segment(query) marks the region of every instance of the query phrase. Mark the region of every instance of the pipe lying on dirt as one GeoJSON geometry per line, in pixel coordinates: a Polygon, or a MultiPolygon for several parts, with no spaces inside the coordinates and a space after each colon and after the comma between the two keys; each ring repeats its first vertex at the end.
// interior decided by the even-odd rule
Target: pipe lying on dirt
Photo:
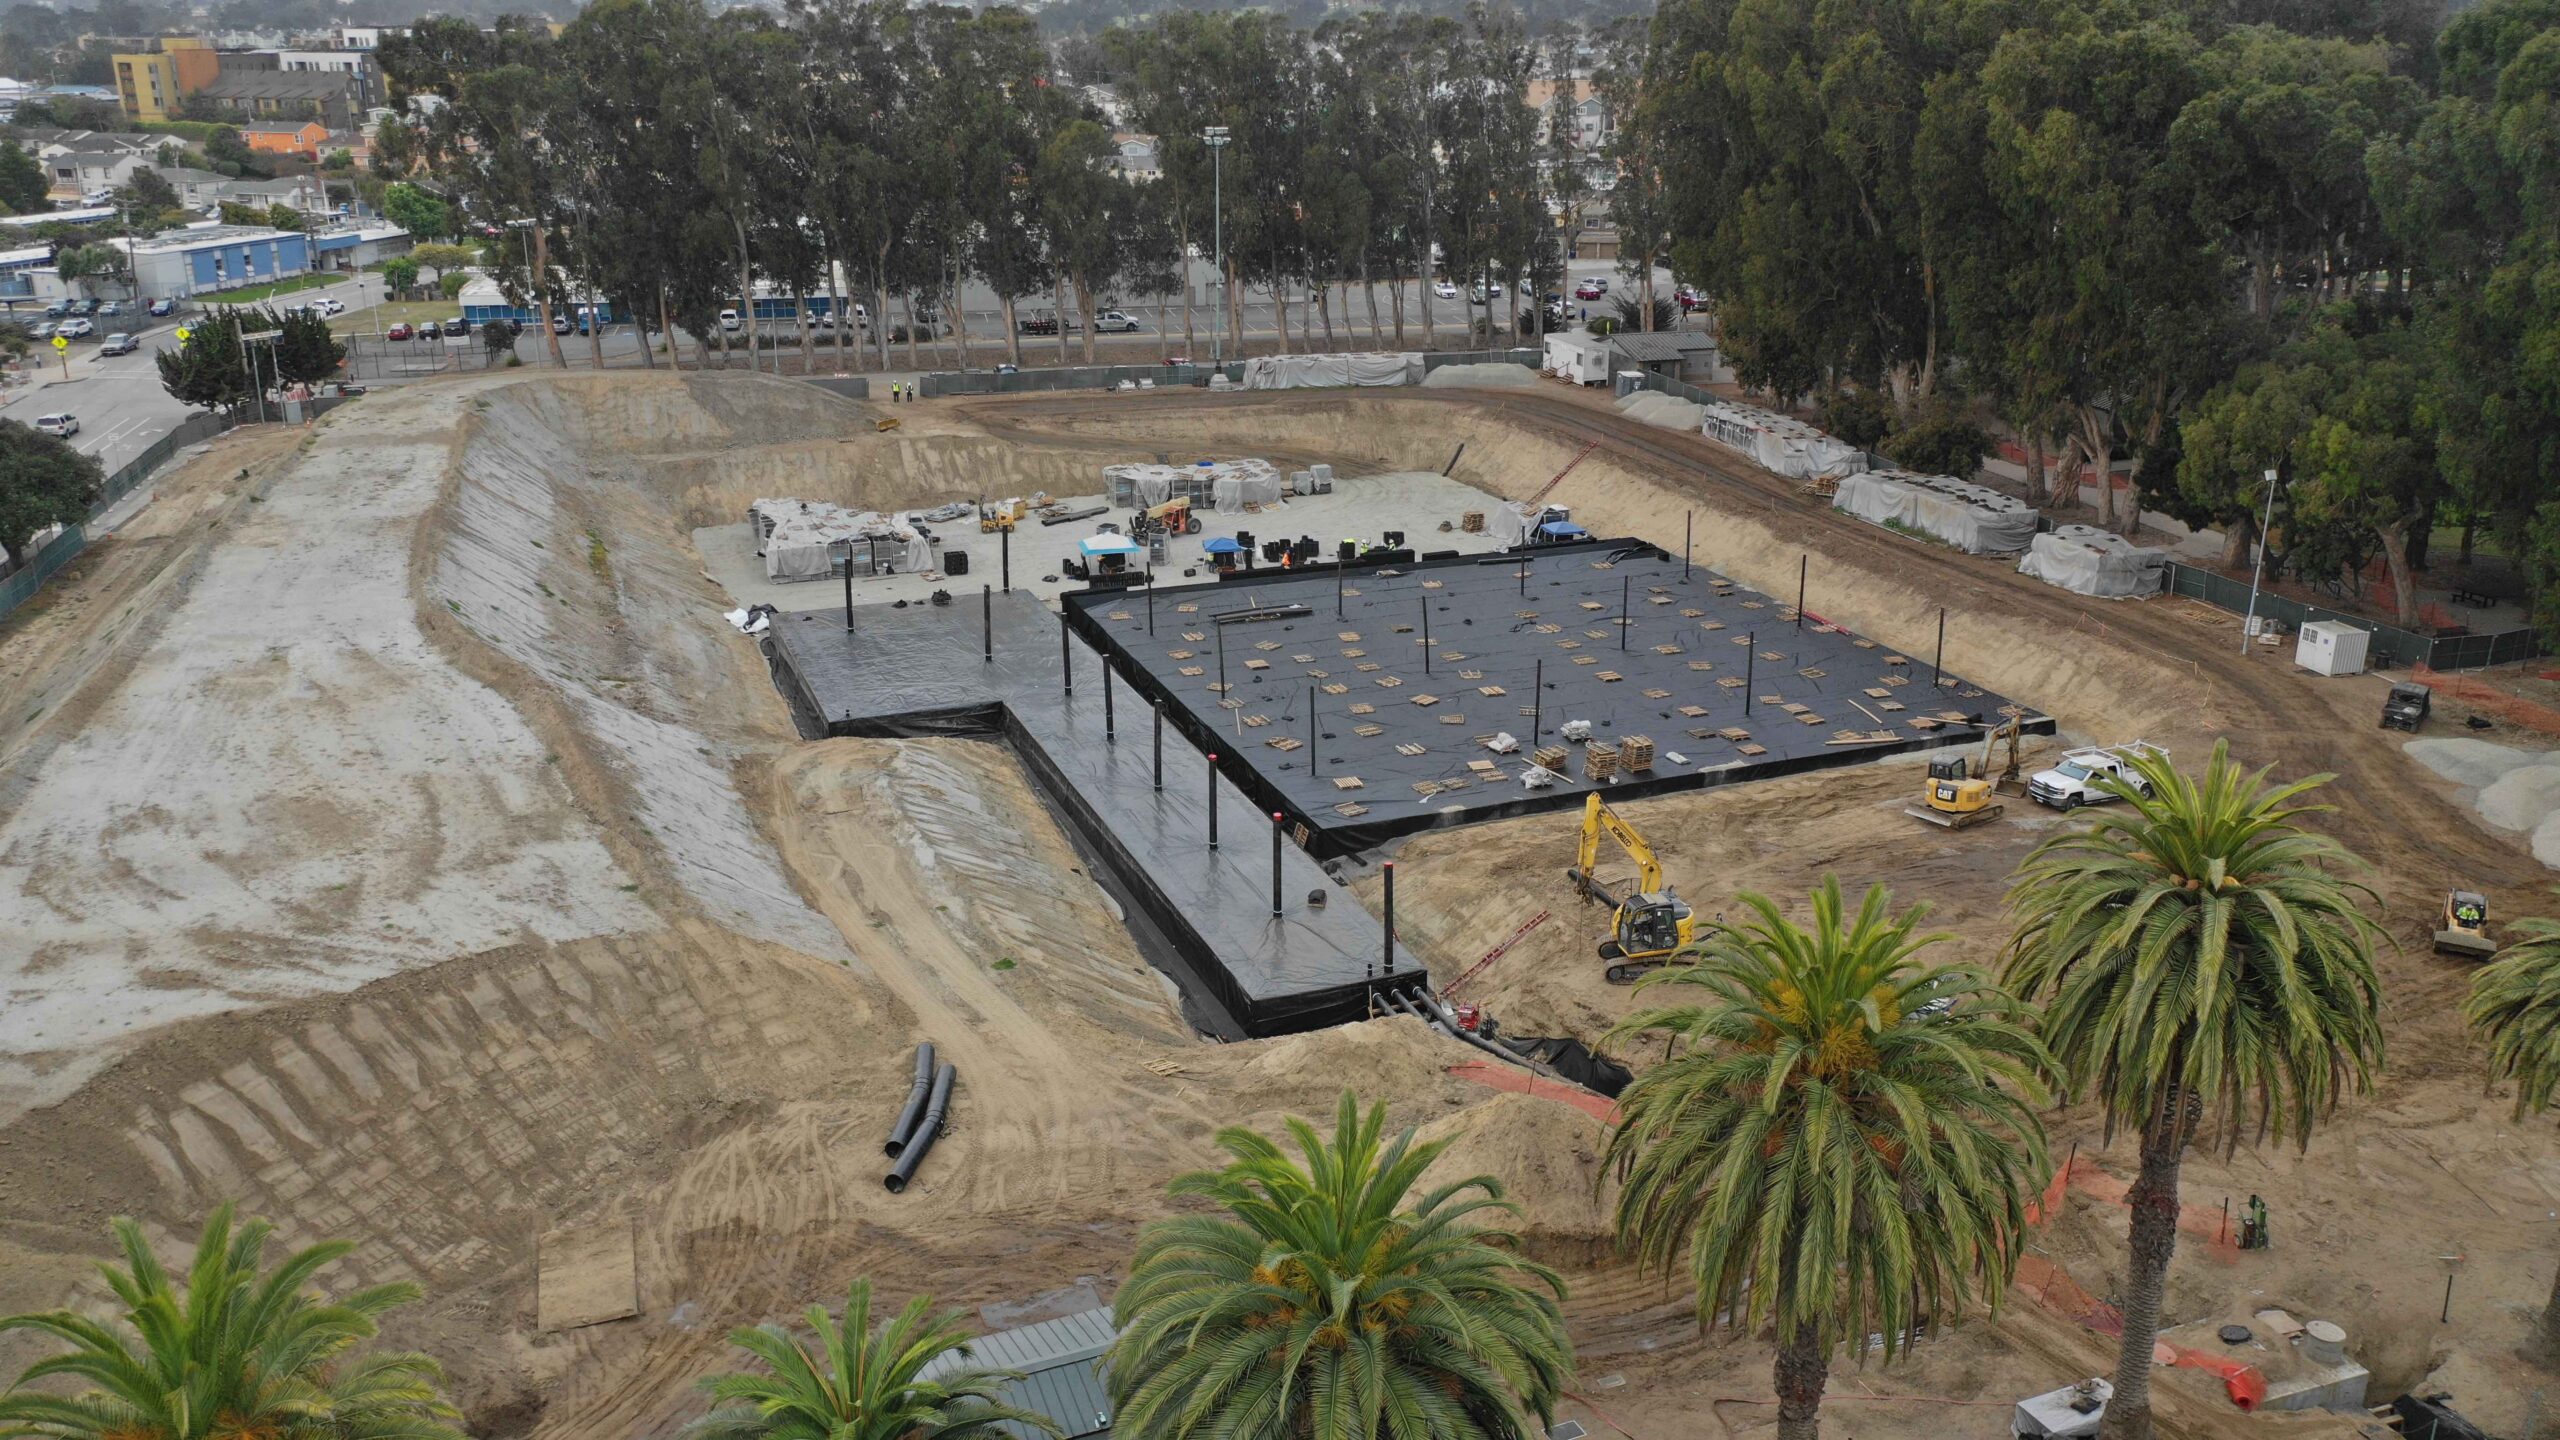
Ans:
{"type": "Polygon", "coordinates": [[[933,1145],[940,1131],[956,1073],[955,1066],[943,1062],[935,1074],[928,1103],[920,1121],[909,1137],[896,1163],[884,1178],[883,1185],[892,1193],[902,1193],[933,1145]]]}
{"type": "Polygon", "coordinates": [[[910,1092],[884,1145],[884,1155],[893,1159],[899,1157],[912,1135],[917,1121],[925,1106],[935,1071],[936,1048],[930,1041],[919,1044],[916,1052],[915,1073],[910,1092]]]}

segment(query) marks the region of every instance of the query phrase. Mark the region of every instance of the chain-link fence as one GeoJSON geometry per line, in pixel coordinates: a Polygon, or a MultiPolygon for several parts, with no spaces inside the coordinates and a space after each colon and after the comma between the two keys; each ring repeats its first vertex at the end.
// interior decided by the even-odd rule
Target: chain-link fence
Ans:
{"type": "MultiPolygon", "coordinates": [[[[2490,634],[2431,636],[2299,601],[2260,589],[2256,596],[2254,614],[2297,631],[2305,621],[2339,621],[2366,630],[2370,636],[2368,655],[2373,664],[2397,668],[2425,665],[2441,672],[2521,662],[2546,653],[2538,632],[2527,629],[2490,634]]],[[[2173,563],[2168,566],[2168,592],[2195,599],[2236,614],[2251,614],[2251,586],[2203,569],[2173,563]]]]}
{"type": "MultiPolygon", "coordinates": [[[[1149,380],[1159,387],[1208,385],[1210,376],[1221,369],[1217,365],[1171,364],[1039,368],[1009,372],[987,371],[935,372],[920,376],[921,393],[926,397],[1003,394],[1082,389],[1109,389],[1125,381],[1149,380]]],[[[1242,383],[1243,364],[1239,360],[1223,367],[1231,383],[1242,383]]]]}
{"type": "MultiPolygon", "coordinates": [[[[214,413],[193,415],[107,476],[98,498],[90,508],[88,520],[92,523],[143,484],[181,450],[219,434],[237,424],[236,420],[214,413]]],[[[36,593],[46,581],[87,547],[86,527],[74,524],[58,535],[24,568],[0,578],[0,617],[6,616],[36,593]]]]}

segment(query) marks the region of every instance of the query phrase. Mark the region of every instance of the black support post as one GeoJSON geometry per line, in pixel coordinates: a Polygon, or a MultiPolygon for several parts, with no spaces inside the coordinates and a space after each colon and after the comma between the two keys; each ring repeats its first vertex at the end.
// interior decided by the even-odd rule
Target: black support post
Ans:
{"type": "Polygon", "coordinates": [[[1744,713],[1746,717],[1750,714],[1755,686],[1756,658],[1756,631],[1746,635],[1746,681],[1744,689],[1744,713]]]}
{"type": "Polygon", "coordinates": [[[1432,662],[1428,595],[1421,602],[1421,622],[1420,631],[1426,677],[1432,673],[1432,662]]]}
{"type": "Polygon", "coordinates": [[[1311,775],[1315,774],[1318,764],[1318,751],[1319,727],[1317,715],[1317,687],[1311,685],[1309,689],[1308,731],[1309,769],[1311,775]]]}
{"type": "Polygon", "coordinates": [[[1153,737],[1153,789],[1159,793],[1163,788],[1163,714],[1161,701],[1151,702],[1154,710],[1153,737]]]}
{"type": "Polygon", "coordinates": [[[1628,632],[1631,628],[1631,577],[1622,577],[1622,602],[1619,629],[1622,653],[1628,648],[1628,632]]]}
{"type": "Polygon", "coordinates": [[[1282,857],[1284,813],[1274,811],[1272,815],[1271,915],[1277,919],[1283,914],[1282,857]]]}
{"type": "Polygon", "coordinates": [[[1063,609],[1060,615],[1060,648],[1064,689],[1064,694],[1070,698],[1073,693],[1073,675],[1068,626],[1063,609]]]}
{"type": "Polygon", "coordinates": [[[1218,692],[1223,700],[1230,699],[1224,650],[1224,625],[1213,619],[1212,623],[1216,626],[1218,675],[1218,692]]]}
{"type": "Polygon", "coordinates": [[[1936,655],[1933,661],[1933,691],[1941,686],[1946,620],[1946,610],[1941,606],[1939,613],[1936,655]]]}
{"type": "Polygon", "coordinates": [[[1799,592],[1798,604],[1796,608],[1796,625],[1800,630],[1804,623],[1807,594],[1807,580],[1809,572],[1809,554],[1800,555],[1799,592]]]}
{"type": "Polygon", "coordinates": [[[1391,975],[1395,972],[1394,876],[1396,867],[1392,860],[1382,863],[1384,893],[1383,898],[1384,922],[1383,931],[1384,973],[1391,975]]]}
{"type": "Polygon", "coordinates": [[[1538,742],[1542,719],[1543,689],[1543,658],[1535,661],[1533,685],[1532,729],[1531,746],[1533,750],[1538,742]]]}
{"type": "Polygon", "coordinates": [[[1689,511],[1684,513],[1683,582],[1690,578],[1691,558],[1694,526],[1694,511],[1689,511]]]}
{"type": "Polygon", "coordinates": [[[1344,619],[1344,564],[1338,559],[1336,565],[1337,591],[1337,621],[1344,619]]]}
{"type": "Polygon", "coordinates": [[[1106,744],[1116,744],[1116,723],[1113,680],[1110,662],[1106,656],[1101,665],[1101,682],[1105,703],[1105,734],[1106,744]]]}
{"type": "Polygon", "coordinates": [[[1011,529],[1009,525],[999,531],[1000,537],[1001,572],[1000,579],[1002,588],[1010,592],[1010,543],[1011,529]]]}
{"type": "Polygon", "coordinates": [[[1147,622],[1149,636],[1153,637],[1155,633],[1155,613],[1153,608],[1152,577],[1151,572],[1146,590],[1147,622]]]}
{"type": "Polygon", "coordinates": [[[982,584],[982,616],[983,660],[988,663],[992,663],[992,587],[982,584]]]}
{"type": "Polygon", "coordinates": [[[1210,751],[1207,755],[1207,844],[1209,849],[1214,851],[1219,847],[1218,830],[1217,754],[1210,751]]]}
{"type": "Polygon", "coordinates": [[[848,634],[854,630],[853,620],[852,575],[848,554],[844,576],[844,595],[845,629],[848,634]]]}

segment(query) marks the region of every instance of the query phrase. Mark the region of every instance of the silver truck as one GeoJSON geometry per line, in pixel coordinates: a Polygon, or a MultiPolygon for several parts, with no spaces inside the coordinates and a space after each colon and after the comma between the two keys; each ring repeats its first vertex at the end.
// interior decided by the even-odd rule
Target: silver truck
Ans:
{"type": "Polygon", "coordinates": [[[2100,777],[2113,777],[2147,796],[2150,787],[2142,781],[2134,767],[2135,756],[2147,755],[2165,760],[2168,751],[2149,742],[2139,740],[2121,745],[2078,749],[2067,752],[2054,767],[2036,773],[2027,784],[2029,798],[2040,804],[2067,811],[2120,798],[2116,792],[2099,784],[2100,777]]]}

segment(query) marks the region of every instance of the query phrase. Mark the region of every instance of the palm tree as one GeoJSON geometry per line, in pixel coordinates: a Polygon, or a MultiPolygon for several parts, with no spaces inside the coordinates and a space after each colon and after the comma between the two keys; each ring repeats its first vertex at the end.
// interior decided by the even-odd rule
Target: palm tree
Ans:
{"type": "Polygon", "coordinates": [[[1888,891],[1871,887],[1851,920],[1836,876],[1812,893],[1812,925],[1798,928],[1761,894],[1736,897],[1746,916],[1692,947],[1695,963],[1657,971],[1638,983],[1681,998],[1629,1016],[1609,1039],[1664,1031],[1672,1053],[1628,1087],[1603,1160],[1622,1180],[1614,1218],[1621,1244],[1667,1272],[1685,1251],[1700,1324],[1775,1328],[1779,1440],[1813,1440],[1833,1349],[1846,1341],[1860,1355],[1873,1334],[1890,1362],[1928,1318],[1942,1322],[1978,1295],[1995,1307],[2006,1290],[2024,1230],[2025,1208],[2049,1169],[2039,1120],[2049,1060],[2017,1002],[1969,965],[1923,970],[1914,956],[1946,935],[1914,933],[1927,907],[1890,918],[1888,891]]]}
{"type": "Polygon", "coordinates": [[[2361,910],[2373,892],[2337,873],[2361,863],[2334,840],[2298,828],[2296,818],[2325,809],[2290,803],[2333,778],[2325,775],[2269,789],[2265,770],[2244,773],[2218,742],[2200,783],[2179,773],[2158,753],[2136,758],[2137,784],[2102,781],[2123,798],[2122,807],[2038,847],[2015,874],[2008,902],[2018,925],[2004,977],[2021,997],[2046,1000],[2041,1034],[2067,1071],[2069,1097],[2094,1092],[2111,1138],[2120,1125],[2138,1130],[2141,1168],[2131,1191],[2131,1273],[2122,1309],[2125,1335],[2103,1433],[2111,1440],[2149,1440],[2151,1354],[2178,1217],[2178,1176],[2183,1150],[2209,1122],[2228,1153],[2237,1147],[2254,1108],[2255,1139],[2292,1135],[2300,1145],[2344,1090],[2363,1092],[2382,1059],[2378,983],[2370,954],[2382,932],[2361,910]]]}
{"type": "Polygon", "coordinates": [[[1417,1143],[1410,1129],[1387,1141],[1383,1105],[1363,1114],[1346,1091],[1328,1144],[1301,1118],[1286,1121],[1300,1158],[1241,1126],[1221,1130],[1216,1142],[1234,1158],[1222,1169],[1177,1177],[1170,1193],[1209,1199],[1229,1213],[1160,1220],[1142,1232],[1130,1277],[1114,1303],[1121,1336],[1106,1358],[1119,1435],[1131,1440],[1355,1440],[1513,1440],[1541,1433],[1573,1368],[1560,1311],[1566,1288],[1556,1272],[1516,1256],[1511,1233],[1476,1227],[1475,1217],[1513,1213],[1496,1179],[1479,1175],[1436,1186],[1408,1204],[1408,1195],[1450,1142],[1417,1143]]]}
{"type": "Polygon", "coordinates": [[[419,1296],[412,1284],[385,1284],[361,1289],[333,1301],[308,1288],[316,1273],[355,1248],[347,1241],[326,1242],[296,1252],[263,1278],[259,1272],[271,1226],[256,1219],[235,1227],[227,1204],[209,1217],[182,1285],[162,1268],[134,1221],[117,1217],[111,1227],[125,1260],[99,1268],[124,1308],[119,1329],[62,1310],[0,1318],[0,1333],[21,1329],[55,1337],[69,1348],[26,1368],[0,1400],[0,1437],[51,1437],[55,1440],[232,1440],[460,1440],[455,1411],[439,1394],[440,1369],[429,1356],[396,1352],[350,1353],[376,1333],[376,1317],[419,1296]],[[70,1395],[26,1388],[50,1377],[71,1377],[86,1387],[70,1395]]]}
{"type": "Polygon", "coordinates": [[[929,1298],[920,1296],[875,1329],[871,1322],[872,1292],[869,1280],[854,1281],[840,1322],[822,1306],[812,1306],[804,1317],[817,1345],[812,1351],[785,1327],[771,1324],[731,1331],[730,1342],[764,1363],[762,1370],[709,1376],[700,1387],[724,1404],[691,1426],[688,1433],[712,1440],[1002,1440],[1007,1421],[1055,1436],[1060,1428],[1046,1416],[1006,1405],[998,1398],[1005,1384],[1022,1378],[1018,1373],[939,1361],[970,1357],[969,1338],[955,1311],[934,1312],[929,1298]]]}
{"type": "MultiPolygon", "coordinates": [[[[2492,1076],[2516,1081],[2515,1118],[2547,1110],[2560,1086],[2560,921],[2528,918],[2510,927],[2515,937],[2498,958],[2475,974],[2463,1019],[2490,1042],[2492,1076]]],[[[2546,1347],[2560,1352],[2560,1272],[2556,1272],[2552,1297],[2540,1316],[2540,1334],[2546,1347]]]]}

